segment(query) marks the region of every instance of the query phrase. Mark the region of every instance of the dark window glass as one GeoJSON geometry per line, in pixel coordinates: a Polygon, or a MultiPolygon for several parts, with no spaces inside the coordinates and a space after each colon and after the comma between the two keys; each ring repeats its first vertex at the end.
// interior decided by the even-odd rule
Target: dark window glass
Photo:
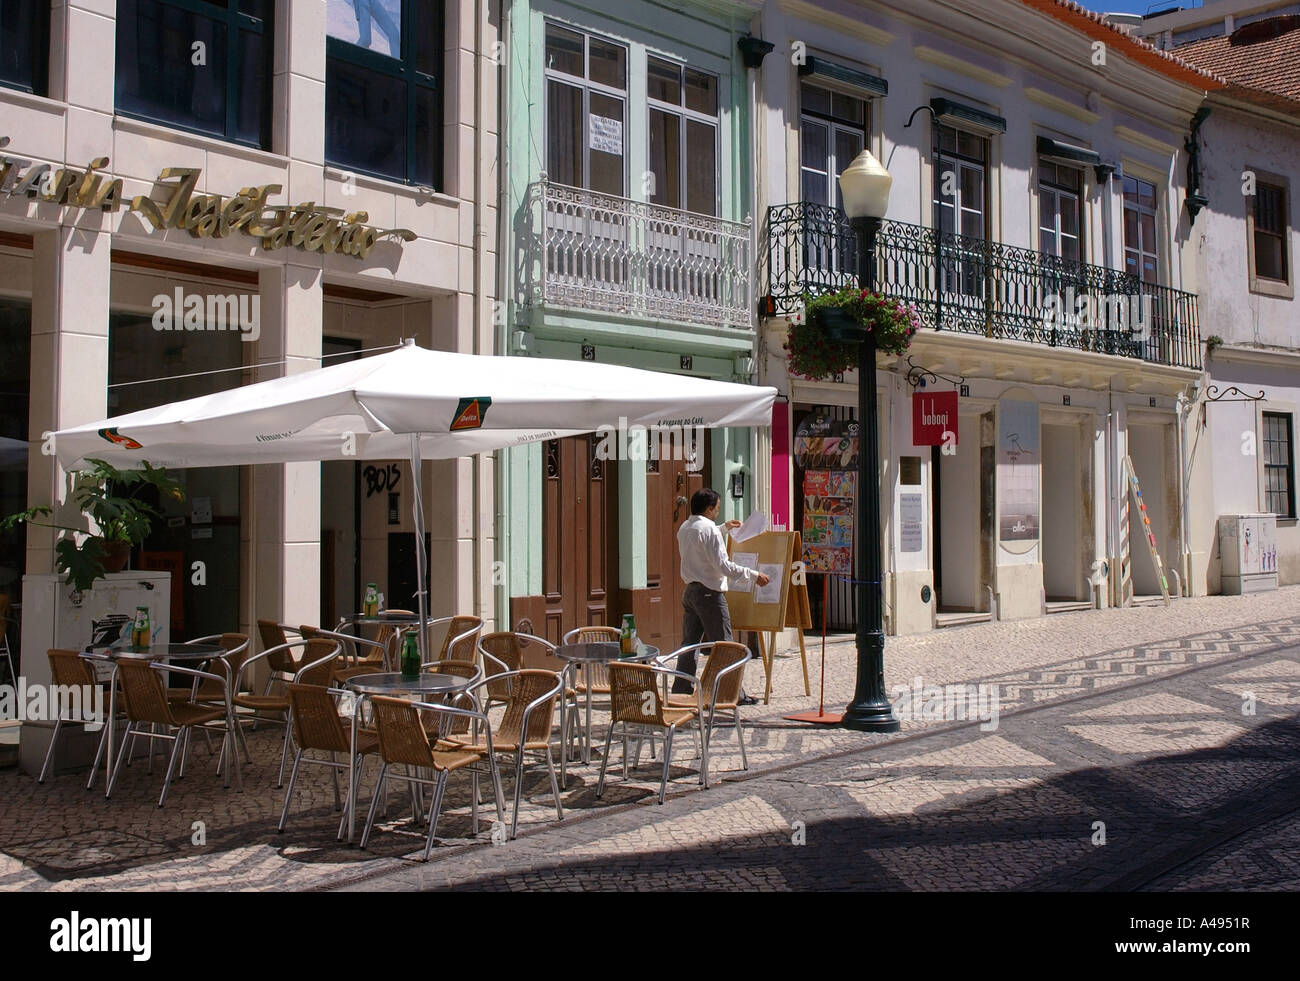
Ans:
{"type": "Polygon", "coordinates": [[[1265,510],[1284,518],[1296,518],[1296,509],[1294,487],[1294,467],[1292,418],[1291,414],[1265,412],[1262,417],[1265,476],[1265,510]]]}
{"type": "Polygon", "coordinates": [[[364,19],[359,15],[353,24],[336,24],[327,32],[325,156],[329,164],[356,171],[439,189],[442,182],[443,76],[443,8],[441,0],[367,0],[364,19]]]}
{"type": "MultiPolygon", "coordinates": [[[[590,190],[619,196],[623,195],[623,182],[624,166],[622,153],[599,149],[593,145],[589,152],[589,163],[591,174],[590,190]]],[[[610,129],[613,124],[617,124],[620,132],[625,131],[624,100],[592,91],[589,97],[590,115],[595,119],[605,120],[605,129],[610,129]]]]}
{"type": "Polygon", "coordinates": [[[50,7],[49,0],[0,0],[0,84],[41,95],[48,93],[48,66],[50,7]]]}
{"type": "Polygon", "coordinates": [[[1258,184],[1254,204],[1254,251],[1256,276],[1285,282],[1288,278],[1287,257],[1287,234],[1286,193],[1284,188],[1270,185],[1258,184]]]}
{"type": "Polygon", "coordinates": [[[584,151],[583,136],[583,89],[552,80],[548,84],[548,177],[553,181],[574,187],[582,187],[584,151]]]}
{"type": "MultiPolygon", "coordinates": [[[[28,504],[27,471],[32,448],[29,444],[31,309],[27,302],[0,298],[0,515],[8,515],[25,508],[28,504]]],[[[0,597],[6,597],[13,603],[21,603],[22,579],[25,567],[26,524],[20,524],[7,531],[0,530],[0,597]]],[[[0,631],[7,631],[11,651],[17,651],[19,638],[12,616],[8,624],[0,620],[0,631]]],[[[6,683],[16,683],[7,676],[7,665],[0,666],[0,674],[6,683]]]]}
{"type": "Polygon", "coordinates": [[[685,107],[706,115],[713,116],[718,115],[718,105],[717,80],[716,76],[688,68],[685,72],[685,107]]]}
{"type": "Polygon", "coordinates": [[[327,154],[332,164],[367,173],[395,176],[404,172],[406,155],[406,84],[399,78],[338,59],[330,59],[327,66],[326,81],[329,105],[326,116],[326,134],[327,154]]]}
{"type": "Polygon", "coordinates": [[[580,78],[585,77],[584,64],[584,40],[582,35],[549,23],[546,30],[546,50],[547,68],[580,78]]]}
{"type": "Polygon", "coordinates": [[[196,1],[183,7],[163,0],[122,0],[117,4],[115,106],[121,113],[258,147],[269,148],[273,26],[271,4],[261,0],[242,0],[238,3],[196,1]]]}
{"type": "Polygon", "coordinates": [[[681,164],[680,131],[681,127],[679,116],[656,109],[650,109],[650,166],[654,176],[654,192],[651,197],[652,203],[674,208],[681,208],[680,168],[681,164]]]}
{"type": "Polygon", "coordinates": [[[713,126],[693,120],[687,120],[686,128],[687,150],[687,210],[698,214],[715,215],[717,205],[716,182],[716,132],[713,126]]]}
{"type": "Polygon", "coordinates": [[[589,51],[591,81],[621,90],[626,88],[626,49],[620,45],[592,38],[589,51]]]}
{"type": "Polygon", "coordinates": [[[647,69],[648,73],[647,92],[649,98],[675,105],[681,105],[681,69],[679,65],[649,56],[647,69]]]}

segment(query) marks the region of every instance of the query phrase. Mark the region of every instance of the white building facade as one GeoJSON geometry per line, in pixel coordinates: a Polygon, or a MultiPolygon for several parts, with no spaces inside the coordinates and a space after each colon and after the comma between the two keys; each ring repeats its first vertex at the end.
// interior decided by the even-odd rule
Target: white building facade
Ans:
{"type": "MultiPolygon", "coordinates": [[[[5,61],[0,93],[0,329],[6,364],[2,436],[27,447],[0,473],[3,513],[67,498],[66,476],[40,447],[47,433],[71,425],[316,367],[409,338],[438,349],[489,354],[496,275],[497,5],[489,0],[405,0],[377,4],[364,24],[339,0],[243,0],[226,8],[156,0],[75,0],[23,6],[33,14],[12,27],[31,40],[32,58],[5,61]]],[[[132,561],[173,572],[173,638],[227,631],[252,632],[256,619],[332,626],[336,617],[356,611],[366,582],[376,581],[392,607],[414,604],[414,543],[409,471],[400,461],[359,463],[342,453],[334,462],[180,471],[188,501],[172,506],[132,561]],[[201,561],[207,573],[203,585],[189,571],[201,561]]],[[[491,621],[495,491],[490,458],[426,463],[424,497],[431,536],[431,605],[435,614],[474,612],[491,621]]],[[[53,531],[33,527],[0,540],[0,586],[16,600],[23,573],[53,572],[53,531]]]]}
{"type": "MultiPolygon", "coordinates": [[[[822,381],[791,376],[783,344],[807,297],[855,284],[856,243],[838,205],[836,177],[865,146],[893,175],[892,197],[878,243],[877,288],[915,306],[923,324],[906,356],[877,358],[887,628],[896,634],[926,631],[945,621],[1036,616],[1051,608],[1118,605],[1160,593],[1159,574],[1131,511],[1125,460],[1132,459],[1171,592],[1198,587],[1186,571],[1206,558],[1182,530],[1183,408],[1201,374],[1202,358],[1193,221],[1186,207],[1186,139],[1193,114],[1216,81],[1122,35],[1069,3],[913,3],[771,1],[753,20],[753,34],[774,46],[760,69],[757,141],[761,379],[787,395],[788,417],[776,426],[759,462],[771,472],[769,506],[776,524],[802,530],[809,568],[833,567],[852,515],[824,489],[851,454],[857,390],[855,372],[822,381]],[[914,423],[929,421],[941,404],[956,440],[914,442],[914,423]],[[826,457],[827,436],[849,440],[838,462],[826,457]]],[[[852,626],[851,565],[827,578],[829,626],[852,626]]],[[[810,578],[816,623],[823,583],[810,578]]]]}

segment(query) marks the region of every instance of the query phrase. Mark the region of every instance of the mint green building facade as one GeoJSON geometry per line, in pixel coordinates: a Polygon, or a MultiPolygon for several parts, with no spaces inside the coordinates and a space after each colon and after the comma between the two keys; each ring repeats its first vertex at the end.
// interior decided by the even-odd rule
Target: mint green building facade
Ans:
{"type": "MultiPolygon", "coordinates": [[[[505,74],[500,272],[503,301],[496,317],[498,350],[515,356],[580,359],[745,383],[754,381],[756,308],[751,83],[736,43],[747,31],[752,8],[714,4],[670,5],[638,0],[611,5],[528,0],[504,4],[505,74]]],[[[667,554],[671,532],[688,513],[680,500],[706,479],[723,495],[725,515],[742,515],[755,505],[755,431],[727,430],[709,433],[706,458],[682,467],[671,461],[580,461],[581,445],[537,444],[502,452],[498,464],[499,549],[498,608],[511,626],[528,617],[537,633],[549,636],[590,623],[617,623],[619,613],[648,611],[679,629],[680,609],[672,609],[676,556],[667,554]]]]}

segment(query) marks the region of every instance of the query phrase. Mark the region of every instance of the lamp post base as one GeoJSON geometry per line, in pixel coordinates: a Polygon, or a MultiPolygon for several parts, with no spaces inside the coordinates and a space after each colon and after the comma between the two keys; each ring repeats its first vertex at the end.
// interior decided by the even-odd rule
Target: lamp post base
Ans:
{"type": "Polygon", "coordinates": [[[900,722],[893,716],[892,707],[885,694],[883,668],[884,634],[879,630],[858,632],[857,639],[858,672],[854,698],[846,709],[840,724],[845,728],[857,731],[890,733],[900,731],[900,722]]]}

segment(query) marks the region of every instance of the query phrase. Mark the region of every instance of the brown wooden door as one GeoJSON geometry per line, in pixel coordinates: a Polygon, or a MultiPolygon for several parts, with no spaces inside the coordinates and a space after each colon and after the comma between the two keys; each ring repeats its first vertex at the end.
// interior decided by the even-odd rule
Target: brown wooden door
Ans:
{"type": "Polygon", "coordinates": [[[685,585],[681,579],[676,537],[677,529],[690,515],[690,498],[694,492],[706,486],[706,472],[688,470],[685,460],[649,460],[647,470],[646,519],[647,523],[647,589],[651,592],[646,608],[656,611],[644,625],[638,619],[638,632],[646,642],[668,652],[681,645],[682,593],[685,585]]]}
{"type": "Polygon", "coordinates": [[[582,436],[549,441],[544,444],[543,502],[543,590],[545,601],[545,625],[534,624],[540,634],[555,642],[574,627],[614,623],[617,611],[613,608],[617,577],[614,520],[617,497],[615,485],[616,463],[596,459],[594,437],[582,436]]]}

